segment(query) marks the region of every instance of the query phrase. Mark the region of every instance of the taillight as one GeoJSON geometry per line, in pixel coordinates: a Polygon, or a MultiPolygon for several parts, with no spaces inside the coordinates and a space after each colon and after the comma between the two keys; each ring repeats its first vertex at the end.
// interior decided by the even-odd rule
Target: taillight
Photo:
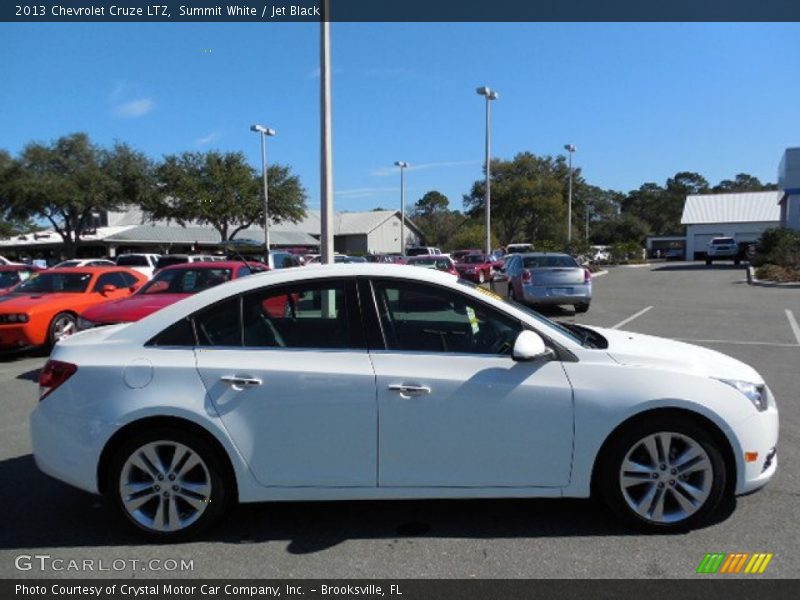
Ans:
{"type": "Polygon", "coordinates": [[[591,273],[588,269],[584,269],[584,283],[588,283],[591,281],[592,275],[591,277],[591,273]]]}
{"type": "Polygon", "coordinates": [[[529,283],[533,281],[533,277],[531,272],[527,270],[524,270],[522,274],[522,282],[525,283],[529,283]]]}
{"type": "Polygon", "coordinates": [[[40,372],[38,377],[40,401],[68,380],[78,369],[77,365],[55,360],[49,360],[40,372]]]}

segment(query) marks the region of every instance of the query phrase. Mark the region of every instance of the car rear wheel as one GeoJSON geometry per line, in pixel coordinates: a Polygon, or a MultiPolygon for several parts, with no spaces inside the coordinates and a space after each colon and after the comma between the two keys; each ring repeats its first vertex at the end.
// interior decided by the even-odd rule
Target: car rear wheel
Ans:
{"type": "Polygon", "coordinates": [[[708,258],[705,260],[705,264],[707,265],[711,265],[713,261],[711,261],[713,260],[708,258]]]}
{"type": "Polygon", "coordinates": [[[48,333],[48,344],[52,347],[55,343],[68,336],[76,332],[76,318],[72,313],[64,312],[56,315],[51,322],[48,333]]]}
{"type": "Polygon", "coordinates": [[[719,445],[706,430],[690,422],[673,418],[651,420],[629,429],[614,440],[602,468],[601,488],[607,504],[623,519],[643,529],[665,532],[684,530],[703,523],[712,514],[722,499],[726,483],[725,465],[719,445]]]}
{"type": "Polygon", "coordinates": [[[589,310],[590,306],[590,303],[579,303],[573,306],[576,313],[585,313],[589,310]]]}
{"type": "Polygon", "coordinates": [[[157,541],[177,541],[189,538],[215,521],[224,510],[229,494],[225,480],[223,464],[214,448],[199,436],[176,429],[160,429],[136,434],[124,443],[112,460],[107,488],[113,496],[113,501],[129,522],[148,537],[157,541]]]}

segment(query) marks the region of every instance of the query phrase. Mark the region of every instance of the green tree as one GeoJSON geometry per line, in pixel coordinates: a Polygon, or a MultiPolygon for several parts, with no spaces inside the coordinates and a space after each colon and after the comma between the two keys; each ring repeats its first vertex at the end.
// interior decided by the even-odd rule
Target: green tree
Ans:
{"type": "MultiPolygon", "coordinates": [[[[494,232],[503,244],[519,241],[535,243],[541,238],[563,240],[566,236],[566,192],[568,170],[564,157],[538,157],[528,151],[516,155],[512,161],[493,160],[491,172],[492,199],[491,214],[494,232]]],[[[469,194],[464,196],[464,204],[470,216],[476,217],[483,214],[485,183],[481,180],[474,183],[469,194]]],[[[576,186],[584,184],[579,170],[575,169],[574,182],[576,186]]]]}
{"type": "Polygon", "coordinates": [[[590,239],[593,244],[600,244],[604,245],[615,244],[630,242],[635,242],[640,245],[644,244],[645,239],[651,232],[650,227],[647,222],[632,214],[628,213],[623,213],[604,220],[597,223],[590,233],[590,239]]]}
{"type": "Polygon", "coordinates": [[[751,192],[777,190],[777,184],[764,184],[756,177],[743,173],[738,173],[734,180],[722,180],[718,185],[714,187],[712,191],[719,193],[730,193],[751,192]]]}
{"type": "Polygon", "coordinates": [[[447,211],[449,206],[449,200],[443,193],[435,191],[429,191],[415,203],[413,211],[415,216],[430,216],[434,214],[447,211]]]}
{"type": "MultiPolygon", "coordinates": [[[[242,153],[222,153],[213,151],[206,153],[187,153],[167,156],[157,169],[160,196],[149,200],[144,207],[152,219],[171,219],[184,226],[191,222],[210,225],[219,232],[222,241],[233,239],[238,232],[263,221],[264,213],[263,185],[260,175],[248,164],[242,153]]],[[[306,194],[297,176],[291,174],[289,166],[271,165],[268,170],[269,215],[272,222],[291,221],[296,222],[306,215],[306,194]]]]}
{"type": "Polygon", "coordinates": [[[74,257],[76,248],[85,230],[91,228],[93,213],[118,209],[121,205],[140,204],[153,192],[152,166],[149,160],[126,145],[117,142],[110,150],[93,144],[86,133],[74,133],[60,138],[49,145],[34,143],[28,144],[17,159],[6,170],[3,187],[7,214],[13,220],[23,223],[34,217],[45,219],[64,241],[64,252],[69,257],[74,257]]]}
{"type": "MultiPolygon", "coordinates": [[[[452,250],[475,248],[483,249],[485,242],[485,229],[482,224],[474,222],[470,222],[460,228],[447,240],[446,247],[452,250]]],[[[499,245],[497,239],[493,234],[492,239],[492,247],[499,245]]]]}

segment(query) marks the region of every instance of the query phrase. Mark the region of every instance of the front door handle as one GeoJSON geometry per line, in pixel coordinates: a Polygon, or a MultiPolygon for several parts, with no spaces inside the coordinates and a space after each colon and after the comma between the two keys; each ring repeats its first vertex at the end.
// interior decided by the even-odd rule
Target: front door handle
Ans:
{"type": "Polygon", "coordinates": [[[431,393],[431,388],[427,386],[403,384],[392,384],[388,386],[388,390],[399,392],[401,397],[406,397],[417,396],[431,393]]]}
{"type": "Polygon", "coordinates": [[[235,388],[255,387],[263,384],[262,380],[257,378],[242,377],[230,375],[220,377],[221,381],[230,385],[235,388]]]}

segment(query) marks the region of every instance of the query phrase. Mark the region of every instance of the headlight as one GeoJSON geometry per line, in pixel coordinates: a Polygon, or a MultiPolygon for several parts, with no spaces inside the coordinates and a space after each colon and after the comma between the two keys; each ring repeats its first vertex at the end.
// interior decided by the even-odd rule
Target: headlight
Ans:
{"type": "Polygon", "coordinates": [[[77,320],[77,329],[80,331],[93,328],[97,325],[95,322],[85,319],[79,316],[77,320]]]}
{"type": "Polygon", "coordinates": [[[29,315],[22,313],[12,313],[14,314],[0,315],[0,322],[11,323],[27,323],[29,320],[29,315]]]}
{"type": "Polygon", "coordinates": [[[765,411],[767,408],[767,397],[765,385],[760,385],[745,381],[736,380],[718,379],[722,382],[734,387],[750,400],[759,411],[765,411]]]}

